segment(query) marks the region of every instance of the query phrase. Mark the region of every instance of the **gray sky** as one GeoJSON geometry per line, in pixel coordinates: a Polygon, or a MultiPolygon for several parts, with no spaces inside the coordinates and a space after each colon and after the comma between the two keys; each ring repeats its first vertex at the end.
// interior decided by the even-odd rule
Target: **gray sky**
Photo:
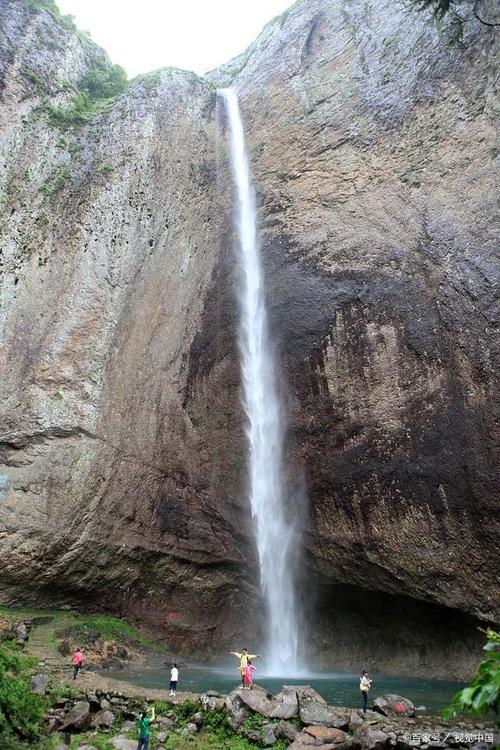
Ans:
{"type": "Polygon", "coordinates": [[[123,65],[130,77],[165,66],[172,66],[188,69],[202,74],[241,53],[255,38],[265,24],[292,4],[293,0],[56,0],[62,13],[73,15],[79,28],[90,33],[95,42],[105,48],[113,62],[123,65]]]}

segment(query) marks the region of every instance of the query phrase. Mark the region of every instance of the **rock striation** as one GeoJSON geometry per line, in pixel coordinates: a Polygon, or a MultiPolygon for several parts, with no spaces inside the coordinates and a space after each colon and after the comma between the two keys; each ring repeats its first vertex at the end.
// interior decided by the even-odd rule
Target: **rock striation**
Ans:
{"type": "Polygon", "coordinates": [[[303,578],[317,593],[309,639],[322,664],[392,670],[463,676],[476,664],[477,624],[498,621],[495,441],[496,357],[493,334],[497,321],[494,255],[498,235],[495,73],[499,33],[469,23],[463,48],[448,49],[425,14],[411,12],[387,0],[311,0],[299,3],[268,25],[245,54],[204,78],[170,68],[134,80],[122,95],[78,120],[56,115],[70,111],[85,74],[110,66],[106,55],[44,3],[0,0],[0,236],[2,284],[0,363],[0,599],[5,602],[104,607],[130,617],[166,638],[170,648],[214,657],[227,645],[262,634],[262,613],[251,521],[245,495],[244,425],[240,408],[229,187],[220,137],[224,127],[215,87],[233,84],[242,103],[256,185],[272,327],[283,370],[289,418],[290,509],[303,508],[303,578]]]}

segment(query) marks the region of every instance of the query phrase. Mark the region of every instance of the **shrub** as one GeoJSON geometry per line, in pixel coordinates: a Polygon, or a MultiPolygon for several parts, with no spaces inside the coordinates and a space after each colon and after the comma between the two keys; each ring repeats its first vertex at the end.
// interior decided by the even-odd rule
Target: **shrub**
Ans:
{"type": "Polygon", "coordinates": [[[452,718],[463,712],[477,716],[493,711],[498,715],[500,704],[500,633],[488,628],[485,632],[487,636],[487,642],[483,648],[486,653],[486,657],[480,664],[469,686],[454,695],[451,705],[442,713],[445,719],[452,718]]]}
{"type": "Polygon", "coordinates": [[[81,79],[79,87],[83,91],[87,93],[93,100],[113,98],[123,92],[127,85],[127,77],[123,68],[118,65],[113,65],[108,68],[97,68],[90,71],[81,79]]]}
{"type": "Polygon", "coordinates": [[[47,699],[31,692],[27,671],[31,665],[31,661],[25,657],[6,647],[0,646],[0,747],[4,750],[18,750],[18,748],[25,747],[27,742],[34,742],[40,738],[43,726],[43,716],[48,706],[47,699]]]}

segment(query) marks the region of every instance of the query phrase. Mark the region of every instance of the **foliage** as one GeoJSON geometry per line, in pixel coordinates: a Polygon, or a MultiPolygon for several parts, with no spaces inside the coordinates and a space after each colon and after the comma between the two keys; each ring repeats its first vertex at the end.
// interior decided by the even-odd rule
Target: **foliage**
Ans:
{"type": "Polygon", "coordinates": [[[25,0],[26,6],[34,11],[46,10],[55,20],[66,28],[71,30],[75,30],[75,26],[73,16],[61,14],[59,9],[54,1],[55,0],[25,0]]]}
{"type": "Polygon", "coordinates": [[[107,68],[96,68],[88,72],[81,80],[79,86],[82,91],[88,94],[91,100],[95,100],[109,99],[117,96],[123,92],[127,85],[127,77],[124,69],[118,65],[113,65],[107,68]]]}
{"type": "Polygon", "coordinates": [[[262,728],[263,723],[267,721],[262,715],[258,714],[252,714],[247,717],[243,723],[243,728],[248,729],[254,730],[258,730],[262,728]]]}
{"type": "Polygon", "coordinates": [[[43,697],[31,692],[29,678],[26,671],[33,666],[32,661],[11,649],[0,645],[0,747],[4,750],[15,750],[35,741],[41,737],[43,717],[48,705],[47,700],[43,697]]]}
{"type": "Polygon", "coordinates": [[[88,615],[70,614],[65,617],[65,626],[57,630],[56,633],[59,637],[69,637],[77,641],[87,642],[101,638],[107,641],[123,641],[143,644],[147,644],[150,642],[143,636],[131,625],[126,621],[122,619],[105,615],[88,615]]]}
{"type": "Polygon", "coordinates": [[[51,120],[56,124],[63,127],[87,122],[100,112],[104,111],[114,100],[117,96],[123,92],[128,85],[125,72],[119,65],[114,65],[107,68],[97,67],[88,72],[79,82],[77,91],[67,107],[58,107],[48,106],[47,109],[51,120]]]}
{"type": "Polygon", "coordinates": [[[78,124],[83,124],[89,121],[100,111],[101,111],[108,102],[100,100],[93,100],[87,92],[78,92],[73,98],[69,106],[65,107],[56,107],[49,105],[47,109],[50,119],[53,123],[61,127],[65,127],[78,124]]]}
{"type": "Polygon", "coordinates": [[[78,689],[67,685],[51,686],[50,693],[50,699],[53,704],[60,700],[73,700],[78,701],[83,700],[85,696],[85,691],[82,689],[78,689]]]}
{"type": "Polygon", "coordinates": [[[173,709],[174,714],[176,723],[181,727],[185,725],[189,721],[193,714],[197,712],[200,708],[199,704],[189,700],[184,701],[184,702],[174,706],[173,709]]]}
{"type": "Polygon", "coordinates": [[[203,728],[207,731],[221,738],[229,736],[232,732],[228,722],[228,718],[225,712],[220,711],[213,709],[208,709],[203,714],[203,728]]]}
{"type": "Polygon", "coordinates": [[[479,666],[469,685],[454,696],[451,704],[443,713],[444,718],[449,719],[454,717],[461,713],[466,713],[478,716],[494,711],[498,716],[500,705],[500,633],[488,628],[485,632],[487,636],[487,643],[482,649],[486,652],[486,656],[479,666]]]}

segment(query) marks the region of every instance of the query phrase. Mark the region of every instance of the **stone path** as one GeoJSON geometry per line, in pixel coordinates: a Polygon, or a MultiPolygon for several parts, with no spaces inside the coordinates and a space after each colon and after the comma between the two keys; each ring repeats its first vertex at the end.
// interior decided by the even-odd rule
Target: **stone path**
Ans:
{"type": "Polygon", "coordinates": [[[53,623],[49,623],[32,628],[30,632],[26,648],[26,653],[35,658],[40,662],[44,662],[45,665],[58,672],[67,671],[69,676],[71,669],[70,659],[61,655],[50,641],[54,627],[53,623]]]}
{"type": "Polygon", "coordinates": [[[41,662],[51,670],[53,683],[60,685],[67,684],[87,691],[91,690],[112,691],[121,693],[129,698],[143,698],[147,700],[164,700],[168,697],[169,702],[177,704],[189,699],[194,700],[198,697],[196,693],[185,692],[179,692],[175,698],[169,697],[167,685],[164,690],[158,689],[149,689],[134,685],[126,681],[122,681],[107,677],[105,674],[86,670],[79,674],[76,680],[73,680],[73,672],[69,657],[62,656],[51,641],[54,627],[52,622],[32,628],[26,647],[26,653],[41,662]]]}

